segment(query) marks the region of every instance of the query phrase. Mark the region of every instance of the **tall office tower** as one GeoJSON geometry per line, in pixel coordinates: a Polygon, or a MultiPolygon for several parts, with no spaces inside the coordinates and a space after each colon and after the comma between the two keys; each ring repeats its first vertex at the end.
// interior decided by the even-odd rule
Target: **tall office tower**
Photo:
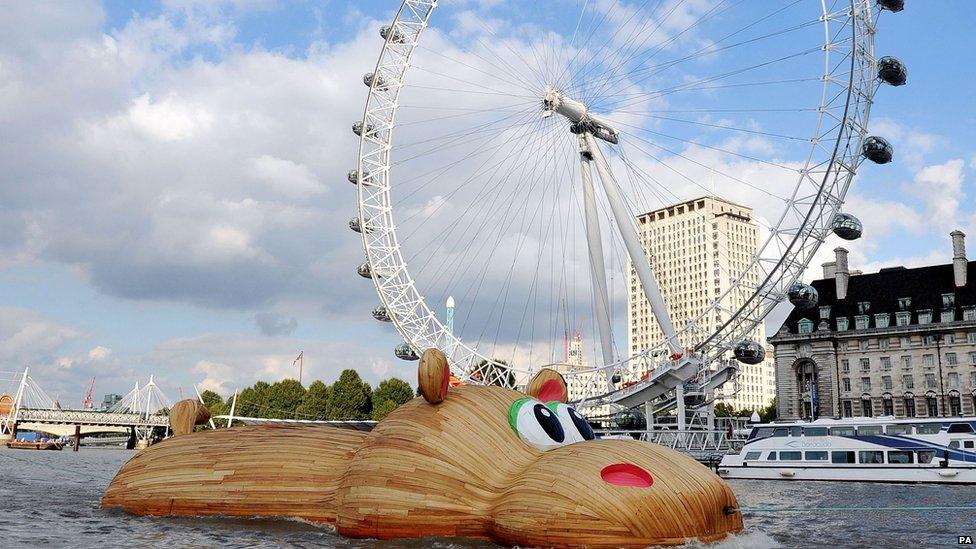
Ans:
{"type": "MultiPolygon", "coordinates": [[[[753,221],[751,209],[719,198],[706,196],[683,202],[637,216],[638,233],[646,250],[674,325],[679,331],[691,321],[706,311],[710,302],[722,296],[731,287],[732,281],[744,275],[759,247],[759,226],[753,221]]],[[[775,393],[775,369],[770,352],[763,363],[756,365],[739,364],[738,392],[733,395],[731,383],[723,387],[717,393],[725,403],[735,408],[760,408],[770,403],[775,393]]],[[[630,272],[628,308],[628,346],[632,355],[663,339],[663,335],[650,310],[635,272],[631,267],[630,272]]],[[[729,313],[716,310],[704,317],[693,330],[700,336],[711,333],[727,319],[729,313]]],[[[737,310],[745,299],[733,292],[721,299],[724,310],[737,310]]],[[[765,345],[765,331],[761,323],[749,337],[765,345]]],[[[687,348],[695,342],[690,329],[681,336],[680,343],[687,348]]],[[[758,283],[758,273],[754,270],[745,274],[747,281],[758,283]]]]}

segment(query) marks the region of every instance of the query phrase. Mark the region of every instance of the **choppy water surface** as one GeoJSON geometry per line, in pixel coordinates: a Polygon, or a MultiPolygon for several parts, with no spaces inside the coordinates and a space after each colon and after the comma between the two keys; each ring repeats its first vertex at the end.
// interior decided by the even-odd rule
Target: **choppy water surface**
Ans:
{"type": "MultiPolygon", "coordinates": [[[[135,453],[128,450],[82,448],[80,452],[46,452],[0,449],[0,545],[7,547],[41,546],[64,547],[167,546],[275,547],[279,546],[378,547],[489,547],[485,543],[442,539],[415,540],[395,543],[344,539],[329,529],[293,520],[246,520],[223,518],[144,518],[98,508],[101,494],[120,466],[135,453]]],[[[976,510],[881,510],[877,508],[976,506],[976,486],[953,487],[812,482],[734,481],[730,482],[746,512],[744,534],[709,547],[716,549],[813,546],[867,547],[956,546],[958,534],[976,535],[976,510]],[[766,512],[751,512],[749,509],[820,509],[816,512],[793,510],[766,512]],[[871,508],[875,510],[830,510],[839,507],[871,508]]]]}

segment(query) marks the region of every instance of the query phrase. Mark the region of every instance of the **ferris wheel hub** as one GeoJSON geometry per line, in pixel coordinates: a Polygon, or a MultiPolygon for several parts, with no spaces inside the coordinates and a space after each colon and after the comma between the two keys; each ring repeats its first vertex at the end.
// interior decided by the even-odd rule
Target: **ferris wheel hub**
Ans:
{"type": "Polygon", "coordinates": [[[589,133],[602,140],[615,144],[619,142],[617,129],[607,120],[590,112],[585,104],[569,97],[553,87],[548,87],[542,101],[543,105],[544,116],[549,116],[554,112],[567,118],[571,122],[570,131],[575,134],[589,133]]]}

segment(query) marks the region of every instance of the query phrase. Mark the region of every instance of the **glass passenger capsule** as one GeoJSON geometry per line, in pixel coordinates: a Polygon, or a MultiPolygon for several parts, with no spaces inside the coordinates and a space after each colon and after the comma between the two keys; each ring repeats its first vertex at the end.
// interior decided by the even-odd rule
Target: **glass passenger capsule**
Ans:
{"type": "Polygon", "coordinates": [[[371,268],[368,262],[363,262],[365,263],[360,264],[357,269],[357,273],[361,276],[365,278],[372,278],[372,273],[371,268]]]}
{"type": "Polygon", "coordinates": [[[392,318],[390,317],[386,308],[384,305],[380,304],[373,309],[371,313],[374,319],[383,322],[391,322],[392,318]]]}
{"type": "Polygon", "coordinates": [[[901,86],[907,83],[907,69],[903,63],[897,58],[890,56],[885,56],[878,60],[878,77],[887,84],[894,86],[901,86]]]}
{"type": "Polygon", "coordinates": [[[361,181],[367,183],[370,181],[371,177],[370,173],[368,171],[364,171],[363,175],[361,177],[358,170],[350,170],[347,174],[347,178],[352,184],[357,184],[361,181]]]}
{"type": "Polygon", "coordinates": [[[831,230],[839,237],[845,240],[856,240],[862,236],[863,229],[863,225],[857,218],[852,215],[844,213],[837,213],[833,218],[831,222],[831,230]]]}
{"type": "Polygon", "coordinates": [[[380,76],[375,75],[375,74],[371,72],[367,73],[363,76],[363,81],[366,86],[373,88],[380,91],[384,91],[388,89],[388,85],[384,79],[380,76]]]}
{"type": "Polygon", "coordinates": [[[879,8],[884,10],[888,10],[892,12],[901,12],[904,8],[904,0],[877,0],[877,4],[879,8]]]}
{"type": "Polygon", "coordinates": [[[403,360],[407,360],[411,361],[415,360],[419,360],[419,356],[415,352],[407,343],[402,343],[395,348],[394,351],[395,356],[403,360]]]}
{"type": "MultiPolygon", "coordinates": [[[[362,122],[358,121],[352,125],[352,129],[354,133],[358,136],[362,136],[364,126],[362,122]]],[[[372,135],[374,132],[374,127],[372,124],[368,124],[365,126],[367,135],[372,135]]]]}
{"type": "Polygon", "coordinates": [[[819,295],[817,291],[813,286],[798,282],[792,285],[788,290],[788,299],[794,306],[800,309],[808,309],[817,306],[819,299],[819,295]]]}
{"type": "Polygon", "coordinates": [[[388,40],[394,43],[402,43],[404,40],[404,36],[399,30],[395,29],[388,25],[381,26],[379,31],[380,35],[384,40],[388,40]]]}
{"type": "Polygon", "coordinates": [[[889,142],[883,138],[876,136],[869,136],[863,141],[862,152],[863,156],[869,160],[878,164],[885,164],[890,162],[893,158],[893,148],[889,142]]]}
{"type": "Polygon", "coordinates": [[[753,365],[761,363],[765,357],[765,350],[762,345],[752,340],[747,339],[736,344],[733,350],[733,354],[738,361],[746,364],[753,365]]]}

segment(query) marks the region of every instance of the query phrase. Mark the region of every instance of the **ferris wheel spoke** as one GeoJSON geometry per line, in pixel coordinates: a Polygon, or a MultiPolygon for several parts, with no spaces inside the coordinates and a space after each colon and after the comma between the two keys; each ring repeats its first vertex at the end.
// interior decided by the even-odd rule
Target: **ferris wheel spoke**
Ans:
{"type": "Polygon", "coordinates": [[[422,50],[443,59],[480,73],[493,79],[497,79],[530,93],[540,94],[541,90],[537,85],[533,85],[528,81],[523,78],[516,72],[511,70],[505,71],[484,57],[466,48],[460,47],[461,51],[478,58],[478,60],[497,70],[499,72],[489,71],[446,54],[433,49],[418,46],[418,49],[422,50]]]}

